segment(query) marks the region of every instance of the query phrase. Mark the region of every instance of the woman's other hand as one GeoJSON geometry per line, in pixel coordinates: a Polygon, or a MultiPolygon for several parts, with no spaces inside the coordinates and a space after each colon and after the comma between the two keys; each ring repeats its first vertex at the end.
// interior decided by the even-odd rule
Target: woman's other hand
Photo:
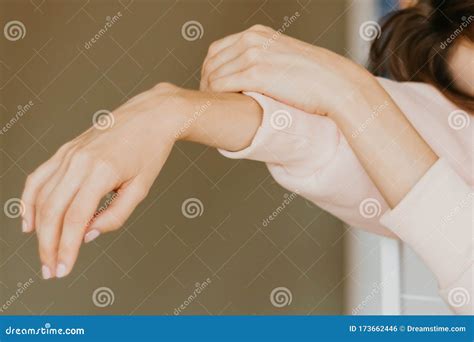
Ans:
{"type": "Polygon", "coordinates": [[[62,146],[53,157],[42,165],[28,177],[22,198],[26,208],[23,225],[25,233],[36,230],[39,244],[39,251],[44,278],[62,277],[70,273],[78,255],[79,248],[84,240],[88,242],[102,233],[117,229],[123,224],[138,204],[144,199],[166,160],[179,133],[180,127],[184,121],[182,114],[186,107],[180,88],[167,84],[160,84],[152,89],[133,98],[113,112],[97,118],[92,127],[76,138],[62,146]],[[113,201],[102,214],[97,215],[96,211],[101,199],[111,191],[115,191],[117,195],[113,201]]]}
{"type": "Polygon", "coordinates": [[[224,38],[213,43],[210,47],[202,68],[201,90],[224,92],[254,91],[267,95],[287,104],[310,113],[326,115],[343,110],[345,101],[357,96],[357,89],[373,78],[368,71],[351,61],[337,54],[325,49],[305,43],[264,26],[256,25],[245,31],[224,38]]]}

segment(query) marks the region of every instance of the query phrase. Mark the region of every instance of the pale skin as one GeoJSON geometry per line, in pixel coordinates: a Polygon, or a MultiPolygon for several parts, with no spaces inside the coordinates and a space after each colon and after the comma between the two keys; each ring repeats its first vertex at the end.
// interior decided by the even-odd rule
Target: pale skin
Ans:
{"type": "MultiPolygon", "coordinates": [[[[262,110],[254,100],[236,91],[256,91],[316,115],[327,115],[335,121],[344,134],[369,175],[392,207],[398,203],[438,158],[411,126],[392,99],[365,69],[334,53],[281,35],[264,49],[263,44],[273,37],[274,31],[261,25],[228,37],[212,44],[203,66],[201,91],[186,90],[169,84],[161,84],[133,98],[114,111],[115,125],[103,131],[93,127],[60,148],[53,157],[43,164],[28,177],[22,198],[26,208],[23,218],[23,232],[37,232],[43,278],[64,277],[71,272],[83,242],[91,241],[101,234],[120,228],[136,207],[146,196],[177,140],[186,140],[233,151],[243,149],[250,144],[261,122],[262,110]],[[383,114],[357,139],[351,137],[351,133],[380,103],[387,103],[383,114]],[[94,216],[100,200],[112,190],[119,194],[109,207],[98,216],[94,216]],[[206,109],[196,115],[200,107],[207,104],[206,109]]],[[[472,85],[473,81],[461,70],[462,66],[453,62],[452,71],[463,84],[472,85]]],[[[469,54],[473,53],[472,46],[467,49],[469,54]]],[[[462,48],[455,53],[467,53],[462,48]]]]}

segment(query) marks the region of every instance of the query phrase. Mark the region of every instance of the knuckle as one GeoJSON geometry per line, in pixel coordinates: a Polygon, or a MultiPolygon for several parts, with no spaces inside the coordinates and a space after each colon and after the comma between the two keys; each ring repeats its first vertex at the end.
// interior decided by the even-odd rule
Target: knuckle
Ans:
{"type": "Polygon", "coordinates": [[[155,90],[159,92],[162,92],[169,91],[175,88],[176,87],[174,84],[167,82],[161,82],[157,84],[152,88],[155,90]]]}
{"type": "Polygon", "coordinates": [[[71,141],[64,144],[57,150],[56,155],[60,156],[62,155],[71,148],[72,144],[72,142],[71,141]]]}
{"type": "Polygon", "coordinates": [[[53,221],[56,216],[57,212],[52,204],[46,202],[46,203],[41,206],[40,211],[41,221],[44,222],[49,222],[53,221]]]}
{"type": "Polygon", "coordinates": [[[89,165],[93,160],[93,158],[92,153],[84,149],[77,151],[72,155],[71,160],[71,165],[73,168],[80,167],[78,168],[86,166],[84,165],[89,165]]]}
{"type": "Polygon", "coordinates": [[[263,31],[268,32],[272,31],[273,30],[269,27],[261,24],[255,24],[249,29],[251,30],[261,32],[263,31]]]}
{"type": "Polygon", "coordinates": [[[121,227],[125,225],[127,218],[122,216],[115,216],[110,226],[110,230],[117,230],[121,227]]]}
{"type": "Polygon", "coordinates": [[[243,33],[241,39],[243,43],[247,45],[251,45],[259,42],[260,40],[260,36],[257,32],[251,31],[247,31],[243,33]]]}
{"type": "Polygon", "coordinates": [[[26,179],[25,183],[26,187],[34,187],[36,185],[37,179],[36,173],[32,172],[34,173],[29,174],[26,179]]]}
{"type": "Polygon", "coordinates": [[[68,210],[64,218],[64,225],[65,227],[73,225],[82,225],[86,226],[87,222],[87,220],[85,219],[80,211],[76,209],[71,209],[73,210],[68,210]]]}
{"type": "Polygon", "coordinates": [[[137,188],[137,196],[140,201],[144,199],[148,196],[149,190],[148,188],[144,186],[141,186],[137,188]]]}
{"type": "Polygon", "coordinates": [[[35,205],[37,209],[37,211],[40,215],[41,217],[41,210],[43,207],[47,199],[48,194],[44,188],[43,188],[38,195],[35,205]]]}
{"type": "Polygon", "coordinates": [[[257,47],[254,47],[250,48],[244,53],[245,59],[249,62],[255,62],[260,56],[260,49],[256,48],[257,47]]]}
{"type": "Polygon", "coordinates": [[[206,61],[203,66],[203,72],[204,74],[208,74],[209,70],[212,70],[212,66],[215,64],[218,59],[218,55],[214,55],[216,56],[211,57],[208,59],[206,61]]]}
{"type": "Polygon", "coordinates": [[[211,43],[208,49],[208,55],[211,55],[218,50],[219,41],[213,41],[215,42],[211,43]]]}

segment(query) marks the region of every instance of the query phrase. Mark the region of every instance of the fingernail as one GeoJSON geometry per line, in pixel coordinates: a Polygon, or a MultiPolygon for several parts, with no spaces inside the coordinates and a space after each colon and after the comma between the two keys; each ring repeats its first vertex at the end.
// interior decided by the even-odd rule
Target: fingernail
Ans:
{"type": "Polygon", "coordinates": [[[43,279],[45,279],[46,280],[51,278],[52,276],[51,272],[48,266],[44,265],[42,267],[42,275],[43,279]]]}
{"type": "Polygon", "coordinates": [[[56,276],[57,278],[61,278],[65,276],[66,274],[66,267],[63,263],[59,263],[61,264],[58,264],[56,272],[56,276]]]}
{"type": "Polygon", "coordinates": [[[94,229],[94,230],[89,231],[85,236],[84,238],[84,242],[87,243],[92,241],[97,238],[100,234],[100,232],[99,231],[94,229]]]}
{"type": "Polygon", "coordinates": [[[28,223],[24,218],[22,221],[22,232],[26,233],[27,231],[28,233],[29,229],[28,223]]]}

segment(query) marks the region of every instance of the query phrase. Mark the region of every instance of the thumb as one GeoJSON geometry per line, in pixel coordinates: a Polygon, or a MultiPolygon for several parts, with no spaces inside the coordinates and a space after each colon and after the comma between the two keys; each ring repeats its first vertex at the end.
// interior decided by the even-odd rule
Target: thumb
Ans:
{"type": "Polygon", "coordinates": [[[135,180],[123,187],[122,187],[117,191],[116,196],[101,213],[101,209],[97,212],[86,232],[84,238],[84,242],[87,243],[97,238],[100,234],[116,230],[122,226],[140,202],[146,197],[148,190],[144,188],[141,182],[135,180]]]}

